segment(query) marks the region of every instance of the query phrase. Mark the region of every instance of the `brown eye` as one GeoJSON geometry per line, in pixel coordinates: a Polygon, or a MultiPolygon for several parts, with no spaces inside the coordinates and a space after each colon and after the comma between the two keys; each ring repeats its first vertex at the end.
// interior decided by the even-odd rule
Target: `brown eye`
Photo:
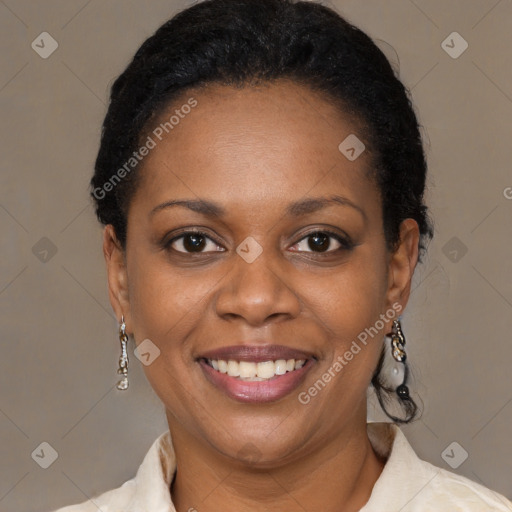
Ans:
{"type": "Polygon", "coordinates": [[[310,250],[323,252],[328,250],[330,245],[330,237],[323,233],[315,233],[307,237],[308,241],[308,247],[312,249],[310,250]]]}
{"type": "Polygon", "coordinates": [[[198,253],[216,251],[224,251],[221,247],[205,234],[201,232],[191,232],[193,231],[184,233],[179,236],[174,238],[166,244],[168,247],[172,247],[174,251],[185,253],[198,253]]]}
{"type": "Polygon", "coordinates": [[[324,231],[316,231],[306,236],[292,247],[292,250],[299,252],[315,252],[319,253],[334,252],[337,250],[350,248],[350,243],[342,238],[340,235],[324,231]]]}

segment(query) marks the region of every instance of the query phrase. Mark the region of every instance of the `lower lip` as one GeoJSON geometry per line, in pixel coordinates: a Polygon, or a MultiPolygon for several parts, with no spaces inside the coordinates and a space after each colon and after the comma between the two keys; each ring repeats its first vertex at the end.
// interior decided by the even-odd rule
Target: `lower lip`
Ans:
{"type": "Polygon", "coordinates": [[[265,381],[244,381],[219,372],[206,363],[204,360],[199,360],[199,364],[209,381],[231,398],[238,401],[248,403],[260,403],[277,401],[290,393],[299,386],[304,379],[307,373],[314,363],[313,359],[308,359],[302,368],[277,376],[265,381]]]}

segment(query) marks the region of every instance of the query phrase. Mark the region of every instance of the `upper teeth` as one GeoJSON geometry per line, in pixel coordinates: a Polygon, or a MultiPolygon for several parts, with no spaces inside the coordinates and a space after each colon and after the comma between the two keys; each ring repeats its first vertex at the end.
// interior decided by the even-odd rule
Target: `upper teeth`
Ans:
{"type": "Polygon", "coordinates": [[[293,371],[302,367],[307,362],[303,359],[299,360],[291,359],[286,360],[282,359],[274,361],[271,360],[257,363],[253,362],[243,361],[238,362],[233,360],[217,360],[207,359],[208,364],[218,371],[227,374],[232,377],[238,377],[243,380],[248,380],[252,381],[265,380],[269,379],[277,375],[283,375],[287,372],[293,371]]]}

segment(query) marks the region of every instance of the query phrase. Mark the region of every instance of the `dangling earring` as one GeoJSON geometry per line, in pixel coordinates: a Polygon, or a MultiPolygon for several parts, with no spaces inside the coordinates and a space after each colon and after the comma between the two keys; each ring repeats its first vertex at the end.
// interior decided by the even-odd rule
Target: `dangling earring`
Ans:
{"type": "Polygon", "coordinates": [[[403,382],[397,387],[396,392],[398,396],[401,400],[407,400],[409,397],[409,390],[406,384],[408,373],[408,369],[406,363],[406,354],[404,348],[406,342],[401,327],[400,319],[395,319],[393,322],[392,333],[390,333],[391,339],[391,348],[393,357],[396,361],[404,364],[404,373],[403,382]]]}
{"type": "Polygon", "coordinates": [[[127,347],[128,337],[125,330],[126,327],[123,314],[122,316],[121,323],[119,329],[119,338],[121,345],[121,355],[119,361],[119,367],[116,373],[124,375],[122,379],[118,381],[117,385],[117,389],[122,390],[126,390],[129,384],[127,375],[128,375],[128,361],[127,347]]]}

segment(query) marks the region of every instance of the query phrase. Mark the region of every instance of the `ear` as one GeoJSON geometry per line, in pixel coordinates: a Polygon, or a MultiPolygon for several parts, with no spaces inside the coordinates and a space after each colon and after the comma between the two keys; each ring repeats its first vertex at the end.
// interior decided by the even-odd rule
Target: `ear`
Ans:
{"type": "Polygon", "coordinates": [[[405,308],[410,295],[412,278],[418,260],[419,250],[419,242],[420,236],[418,224],[414,219],[409,218],[402,221],[400,228],[400,238],[399,245],[396,251],[390,255],[388,266],[388,278],[387,307],[397,303],[401,305],[401,311],[405,308]]]}
{"type": "Polygon", "coordinates": [[[128,282],[125,253],[120,243],[117,239],[113,225],[110,224],[104,227],[103,236],[103,252],[106,264],[108,281],[109,299],[119,322],[123,314],[127,326],[126,331],[129,332],[129,319],[130,309],[129,305],[128,282]]]}

